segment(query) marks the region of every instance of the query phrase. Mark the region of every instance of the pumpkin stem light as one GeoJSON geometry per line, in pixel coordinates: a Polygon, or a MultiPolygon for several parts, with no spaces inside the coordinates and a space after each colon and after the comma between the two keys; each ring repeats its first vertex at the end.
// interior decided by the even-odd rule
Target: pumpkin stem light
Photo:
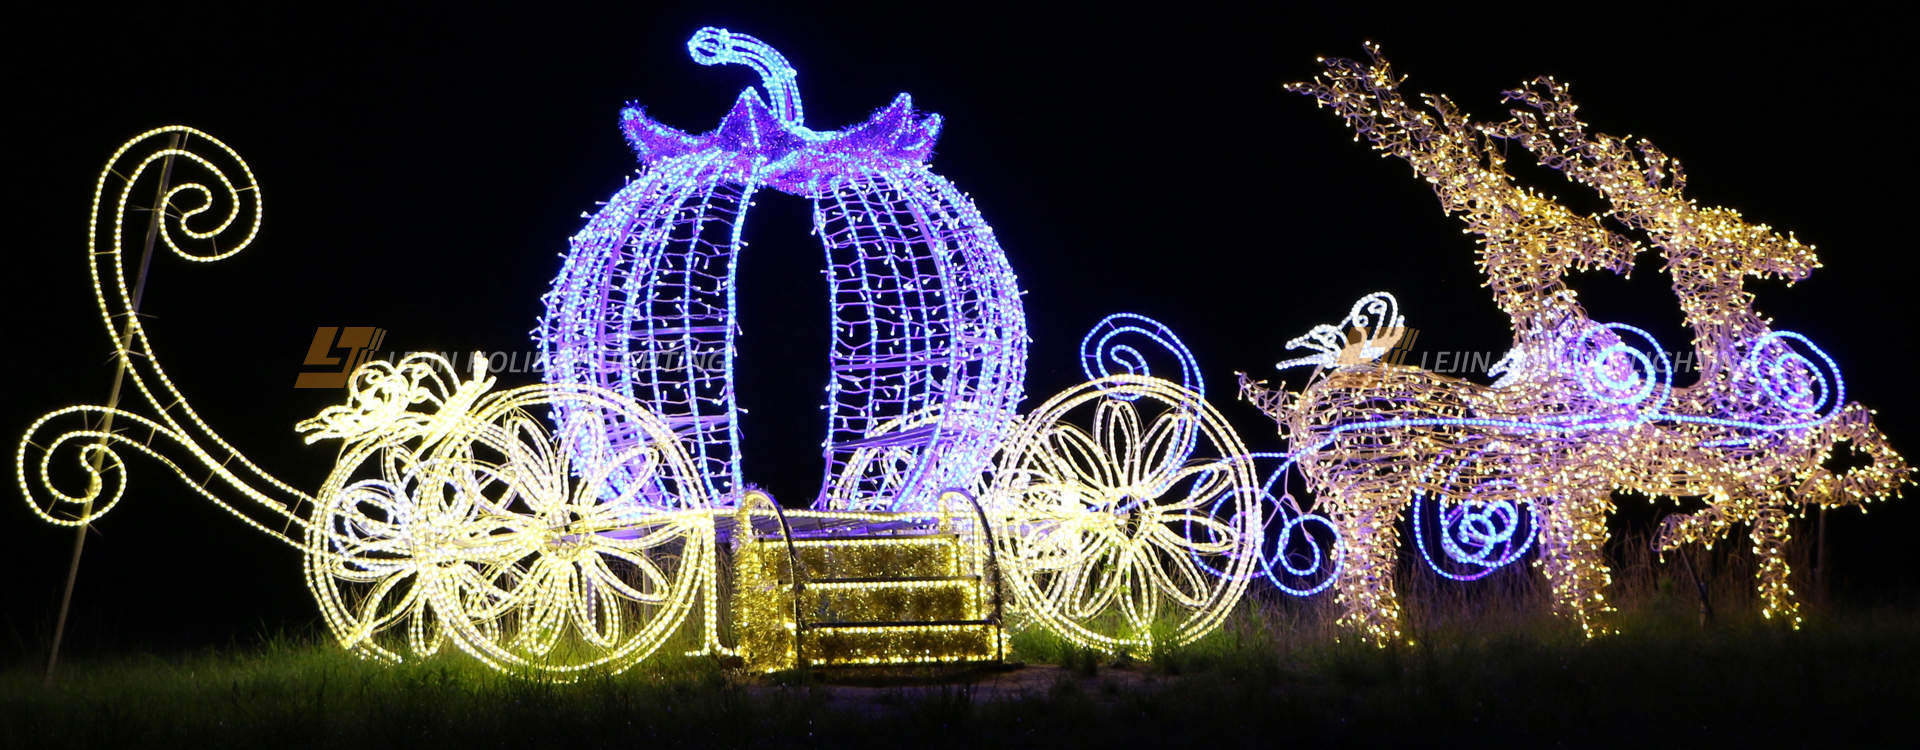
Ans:
{"type": "Polygon", "coordinates": [[[702,27],[686,44],[693,61],[705,66],[732,64],[746,65],[759,73],[774,116],[790,130],[803,129],[804,111],[796,80],[797,73],[784,56],[772,47],[754,37],[715,27],[702,27]]]}

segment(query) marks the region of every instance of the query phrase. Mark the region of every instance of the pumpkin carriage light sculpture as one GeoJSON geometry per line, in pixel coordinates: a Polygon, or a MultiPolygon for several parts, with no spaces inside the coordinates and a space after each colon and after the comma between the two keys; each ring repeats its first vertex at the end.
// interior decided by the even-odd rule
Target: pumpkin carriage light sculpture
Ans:
{"type": "Polygon", "coordinates": [[[1811,505],[1846,506],[1897,493],[1911,473],[1861,405],[1851,403],[1833,361],[1804,335],[1772,329],[1741,285],[1746,276],[1804,279],[1817,265],[1812,248],[1721,208],[1706,208],[1684,198],[1681,167],[1647,141],[1588,133],[1563,85],[1545,77],[1505,95],[1524,106],[1502,123],[1475,122],[1442,97],[1428,97],[1431,113],[1405,103],[1389,65],[1371,46],[1372,61],[1324,60],[1325,76],[1289,87],[1332,109],[1378,150],[1406,161],[1481,241],[1480,264],[1500,308],[1510,316],[1514,341],[1489,387],[1378,359],[1404,324],[1388,294],[1365,297],[1339,326],[1322,326],[1287,345],[1321,353],[1279,364],[1317,366],[1298,394],[1243,380],[1243,394],[1277,420],[1303,473],[1347,538],[1337,584],[1345,624],[1379,641],[1398,636],[1401,613],[1393,583],[1398,518],[1411,510],[1414,544],[1441,575],[1469,579],[1517,559],[1538,531],[1537,566],[1552,585],[1556,608],[1591,633],[1601,632],[1608,572],[1601,553],[1614,491],[1708,499],[1703,511],[1668,516],[1655,543],[1660,550],[1723,538],[1736,522],[1749,525],[1763,615],[1800,623],[1784,552],[1790,515],[1811,505]],[[1628,270],[1641,245],[1515,182],[1503,166],[1510,143],[1609,202],[1608,218],[1643,233],[1662,252],[1699,356],[1699,381],[1676,388],[1672,363],[1646,331],[1590,319],[1562,278],[1569,269],[1628,270]],[[1844,443],[1871,461],[1837,474],[1822,465],[1844,443]]]}
{"type": "Polygon", "coordinates": [[[575,238],[535,337],[547,361],[547,384],[499,390],[480,369],[464,380],[447,359],[427,353],[364,364],[348,380],[348,401],[298,425],[309,441],[340,440],[337,463],[317,494],[303,493],[250,462],[202,421],[158,365],[126,285],[122,230],[134,186],[157,160],[185,158],[214,178],[169,188],[156,203],[156,233],[181,256],[210,261],[246,248],[259,224],[259,191],[244,161],[209,135],[183,128],[158,129],[127,142],[102,172],[96,194],[93,272],[98,302],[127,372],[158,418],[107,406],[56,410],[31,426],[15,457],[20,485],[34,511],[51,522],[82,527],[110,510],[124,488],[123,447],[160,459],[199,492],[304,553],[307,583],[342,646],[369,657],[394,662],[455,647],[496,668],[563,674],[623,669],[656,652],[698,612],[697,650],[741,655],[750,668],[996,660],[1005,650],[1003,595],[1031,621],[1086,647],[1143,652],[1196,639],[1216,626],[1258,573],[1267,523],[1250,453],[1204,398],[1193,359],[1165,327],[1134,315],[1109,318],[1082,345],[1089,381],[1018,416],[1027,339],[1016,282],[990,230],[967,198],[925,166],[940,120],[916,115],[904,95],[864,124],[833,133],[806,129],[791,66],[755,38],[704,28],[687,44],[697,62],[746,64],[759,72],[768,98],[749,88],[716,131],[695,137],[654,123],[636,106],[622,112],[624,130],[646,167],[575,238]],[[834,320],[825,479],[810,509],[784,509],[744,480],[733,386],[735,274],[745,213],[761,187],[809,197],[828,261],[834,320]],[[1143,335],[1178,359],[1181,382],[1153,377],[1128,337],[1143,335]],[[136,153],[175,133],[216,145],[227,161],[219,165],[178,144],[136,153]],[[72,457],[88,479],[79,494],[59,490],[60,455],[72,457]],[[226,221],[206,231],[188,225],[223,199],[226,221]],[[175,236],[226,250],[194,257],[175,236]],[[198,208],[175,205],[179,193],[201,195],[198,208]],[[229,503],[220,484],[253,503],[229,503]],[[191,458],[169,459],[169,442],[191,458]]]}
{"type": "Polygon", "coordinates": [[[1600,552],[1613,490],[1710,498],[1706,511],[1671,518],[1658,541],[1665,550],[1751,524],[1765,614],[1798,621],[1781,550],[1793,502],[1845,505],[1896,492],[1910,471],[1846,391],[1831,360],[1802,335],[1771,330],[1739,287],[1745,274],[1802,278],[1816,265],[1810,247],[1682,198],[1678,166],[1648,144],[1586,134],[1561,86],[1547,79],[1509,96],[1530,106],[1502,124],[1473,123],[1440,98],[1431,115],[1404,104],[1387,64],[1334,60],[1309,92],[1384,150],[1409,162],[1482,239],[1481,262],[1516,340],[1490,387],[1380,360],[1407,329],[1390,294],[1364,297],[1338,326],[1320,326],[1287,345],[1319,353],[1281,364],[1317,366],[1298,395],[1242,379],[1242,394],[1276,419],[1291,451],[1252,454],[1208,402],[1195,358],[1164,325],[1132,314],[1102,319],[1080,344],[1086,381],[1019,415],[1027,338],[1016,281],[990,229],[967,198],[926,166],[940,119],[915,113],[904,94],[865,123],[838,132],[807,129],[792,67],[767,44],[719,29],[702,29],[687,45],[698,63],[749,65],[761,75],[714,132],[695,136],[655,123],[636,105],[621,118],[644,169],[575,235],[536,332],[548,382],[503,390],[431,353],[366,363],[348,379],[348,401],[298,425],[309,441],[339,440],[335,470],[309,495],[250,462],[197,415],[156,359],[126,278],[124,226],[137,182],[176,163],[205,178],[161,185],[148,233],[181,257],[207,262],[240,253],[258,234],[261,195],[248,166],[226,145],[192,128],[162,128],[132,139],[110,158],[97,183],[89,255],[96,298],[126,376],[151,407],[151,417],[109,405],[58,409],[31,425],[16,454],[17,479],[33,511],[52,523],[84,527],[113,508],[125,491],[124,451],[147,454],[247,523],[303,551],[306,582],[341,645],[370,658],[396,662],[455,648],[497,668],[565,675],[627,668],[659,650],[693,621],[696,651],[739,655],[750,669],[993,660],[1005,652],[1004,605],[1081,647],[1142,652],[1194,640],[1218,625],[1256,577],[1300,596],[1336,586],[1346,624],[1380,641],[1397,636],[1400,611],[1391,578],[1400,517],[1410,514],[1415,545],[1441,575],[1470,581],[1536,550],[1561,611],[1596,633],[1608,577],[1600,552]],[[824,478],[808,509],[785,509],[745,480],[734,386],[735,273],[752,196],[765,187],[808,198],[825,251],[833,322],[824,478]],[[1676,388],[1671,363],[1644,331],[1590,320],[1562,279],[1568,268],[1628,269],[1637,244],[1512,182],[1495,141],[1514,142],[1610,201],[1614,219],[1645,232],[1666,256],[1703,364],[1699,383],[1676,388]],[[1273,487],[1295,469],[1325,498],[1323,515],[1273,487]],[[1839,475],[1820,466],[1843,440],[1873,460],[1839,475]],[[1279,461],[1262,483],[1254,463],[1279,461]]]}

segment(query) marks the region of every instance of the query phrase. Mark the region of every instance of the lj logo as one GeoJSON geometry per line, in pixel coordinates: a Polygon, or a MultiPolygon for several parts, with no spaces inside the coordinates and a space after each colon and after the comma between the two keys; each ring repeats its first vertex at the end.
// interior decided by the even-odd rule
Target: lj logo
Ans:
{"type": "Polygon", "coordinates": [[[1397,365],[1403,365],[1406,358],[1410,352],[1419,334],[1418,329],[1404,328],[1403,333],[1397,336],[1397,340],[1389,349],[1384,359],[1388,364],[1397,365]]]}
{"type": "Polygon", "coordinates": [[[1344,348],[1337,355],[1336,363],[1343,366],[1364,364],[1380,359],[1390,365],[1402,365],[1419,334],[1417,329],[1401,327],[1374,328],[1374,338],[1368,338],[1368,330],[1356,326],[1348,331],[1344,348]]]}
{"type": "Polygon", "coordinates": [[[341,366],[338,372],[303,372],[298,375],[294,388],[343,388],[352,372],[371,358],[372,352],[380,348],[386,331],[375,327],[318,327],[304,362],[308,366],[341,366]],[[333,356],[332,351],[337,348],[349,350],[345,357],[333,356]]]}

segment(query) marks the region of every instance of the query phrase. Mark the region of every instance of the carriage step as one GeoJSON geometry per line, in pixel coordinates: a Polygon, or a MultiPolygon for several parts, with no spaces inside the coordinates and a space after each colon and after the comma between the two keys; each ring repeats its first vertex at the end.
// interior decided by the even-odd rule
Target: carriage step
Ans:
{"type": "Polygon", "coordinates": [[[943,576],[894,576],[872,577],[814,577],[809,579],[808,586],[827,584],[853,586],[867,584],[881,585],[886,584],[906,585],[913,584],[928,584],[955,581],[977,581],[978,576],[941,575],[943,576]]]}
{"type": "Polygon", "coordinates": [[[831,576],[835,578],[901,578],[949,576],[958,568],[960,549],[957,537],[951,534],[927,534],[894,536],[854,536],[819,539],[797,539],[792,542],[795,555],[810,577],[815,580],[831,576]]]}
{"type": "Polygon", "coordinates": [[[991,586],[977,574],[980,563],[954,533],[868,534],[783,539],[762,537],[749,540],[736,551],[733,600],[736,641],[749,668],[768,671],[791,668],[802,663],[811,667],[865,667],[994,661],[1004,652],[1004,632],[993,615],[991,586]]]}
{"type": "Polygon", "coordinates": [[[990,625],[994,621],[987,619],[948,619],[944,620],[867,621],[811,622],[805,627],[810,630],[821,629],[925,628],[990,625]]]}
{"type": "Polygon", "coordinates": [[[925,576],[927,577],[811,579],[803,588],[803,613],[810,623],[917,621],[971,621],[980,610],[980,582],[978,576],[925,576]]]}
{"type": "Polygon", "coordinates": [[[992,620],[940,620],[935,621],[872,623],[813,623],[806,626],[804,651],[807,663],[813,667],[845,667],[983,662],[999,659],[1002,631],[992,620]]]}

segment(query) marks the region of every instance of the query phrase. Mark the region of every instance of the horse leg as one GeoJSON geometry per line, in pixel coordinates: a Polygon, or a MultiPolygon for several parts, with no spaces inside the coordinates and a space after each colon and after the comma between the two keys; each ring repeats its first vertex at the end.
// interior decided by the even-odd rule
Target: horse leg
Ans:
{"type": "Polygon", "coordinates": [[[1790,569],[1785,558],[1785,547],[1791,536],[1786,500],[1776,492],[1757,505],[1751,524],[1752,550],[1757,557],[1756,580],[1764,617],[1770,619],[1777,615],[1795,628],[1800,626],[1799,601],[1788,580],[1790,569]]]}
{"type": "Polygon", "coordinates": [[[1661,529],[1657,539],[1657,549],[1662,552],[1676,549],[1685,544],[1698,542],[1708,547],[1728,534],[1732,521],[1728,516],[1729,501],[1718,493],[1708,498],[1708,508],[1689,514],[1676,513],[1667,515],[1663,520],[1661,529]]]}
{"type": "Polygon", "coordinates": [[[1552,587],[1555,613],[1573,619],[1590,638],[1604,631],[1600,615],[1612,609],[1605,602],[1603,589],[1612,581],[1601,551],[1608,538],[1606,518],[1612,504],[1608,494],[1590,493],[1547,499],[1540,502],[1541,525],[1537,558],[1533,565],[1544,574],[1552,587]]]}
{"type": "Polygon", "coordinates": [[[1344,611],[1336,624],[1382,644],[1399,637],[1402,612],[1395,587],[1394,575],[1398,549],[1397,521],[1401,505],[1380,498],[1362,497],[1340,497],[1329,512],[1343,536],[1341,567],[1336,584],[1337,600],[1344,611]]]}

